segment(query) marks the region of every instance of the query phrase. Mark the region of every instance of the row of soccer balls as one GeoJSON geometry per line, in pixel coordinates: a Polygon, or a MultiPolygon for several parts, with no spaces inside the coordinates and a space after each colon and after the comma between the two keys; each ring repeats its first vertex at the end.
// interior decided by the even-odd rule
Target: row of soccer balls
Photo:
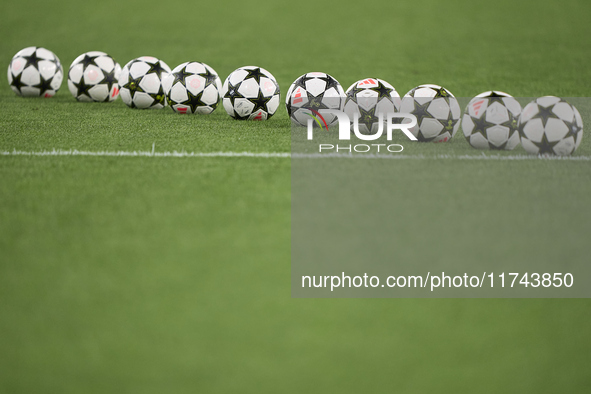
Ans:
{"type": "MultiPolygon", "coordinates": [[[[221,96],[228,96],[223,105],[230,115],[242,119],[264,119],[274,113],[279,105],[279,87],[274,77],[264,69],[257,67],[244,67],[237,70],[222,84],[218,74],[209,66],[203,63],[193,62],[184,63],[172,70],[164,61],[148,56],[140,57],[129,62],[123,68],[110,56],[103,52],[94,51],[82,54],[73,61],[68,71],[68,87],[73,96],[80,101],[112,102],[120,95],[125,104],[133,108],[162,108],[170,104],[175,111],[181,113],[210,113],[217,107],[221,96]],[[238,85],[232,81],[248,79],[240,89],[238,85]],[[258,104],[258,108],[254,108],[254,104],[258,104]]],[[[56,94],[63,80],[63,68],[57,56],[46,48],[28,47],[18,52],[13,58],[8,69],[8,80],[15,93],[24,96],[37,96],[50,97],[56,94]]]]}
{"type": "MultiPolygon", "coordinates": [[[[417,118],[417,125],[410,130],[421,141],[446,142],[454,136],[461,124],[465,136],[472,147],[483,149],[513,149],[521,142],[526,151],[536,154],[568,155],[575,151],[582,139],[582,119],[577,109],[565,101],[556,97],[542,97],[528,104],[522,111],[519,103],[508,94],[494,91],[482,93],[471,100],[460,123],[461,111],[457,99],[445,88],[435,85],[422,85],[412,89],[402,99],[392,85],[380,79],[368,78],[356,82],[345,92],[337,80],[325,73],[307,73],[298,78],[290,87],[286,96],[286,107],[293,122],[306,126],[311,113],[323,109],[336,109],[345,111],[351,119],[357,117],[360,133],[374,134],[380,127],[380,115],[392,112],[413,113],[417,118]]],[[[263,68],[250,66],[240,68],[231,73],[223,84],[215,71],[205,63],[193,62],[183,63],[172,70],[162,61],[153,57],[140,57],[129,62],[122,69],[112,57],[103,52],[86,52],[75,59],[68,72],[68,87],[73,96],[80,101],[113,101],[120,95],[125,103],[132,108],[162,108],[169,105],[178,113],[211,113],[221,100],[227,113],[235,119],[265,120],[275,114],[280,102],[280,89],[273,75],[263,68]]],[[[46,48],[28,47],[18,52],[13,58],[8,69],[8,82],[18,95],[51,97],[58,91],[63,78],[63,69],[57,56],[46,48]]],[[[329,127],[337,119],[326,114],[323,119],[329,127]]]]}
{"type": "MultiPolygon", "coordinates": [[[[193,113],[208,114],[213,112],[223,96],[223,105],[230,116],[239,119],[250,119],[263,120],[273,115],[279,106],[280,96],[279,87],[274,77],[267,71],[258,67],[241,67],[231,74],[223,85],[216,71],[206,64],[198,62],[183,63],[172,70],[165,62],[154,57],[146,56],[131,60],[123,68],[110,56],[104,52],[92,51],[80,55],[70,65],[67,82],[70,92],[80,102],[112,102],[120,96],[126,105],[132,108],[151,109],[163,108],[170,105],[175,112],[188,114],[193,113]]],[[[33,96],[52,97],[60,88],[64,74],[60,60],[54,53],[44,48],[36,47],[28,47],[18,52],[12,59],[8,68],[8,81],[13,91],[20,96],[33,96]]]]}
{"type": "MultiPolygon", "coordinates": [[[[529,103],[522,109],[520,103],[507,93],[496,91],[484,92],[471,99],[466,108],[462,117],[459,102],[449,90],[437,85],[421,85],[412,89],[401,98],[393,86],[381,79],[369,78],[355,82],[345,93],[339,83],[326,73],[308,73],[297,79],[291,86],[287,94],[286,105],[292,120],[303,126],[311,122],[310,112],[320,116],[319,109],[343,110],[353,121],[353,126],[362,134],[381,134],[380,128],[384,127],[383,119],[387,113],[397,112],[414,114],[418,123],[409,130],[421,142],[447,142],[455,135],[461,125],[464,135],[472,147],[479,149],[512,150],[521,142],[527,152],[534,154],[570,155],[579,147],[583,136],[583,124],[581,116],[576,108],[561,98],[549,96],[539,98],[529,103]]],[[[327,127],[337,122],[337,117],[326,113],[322,118],[327,127]]]]}

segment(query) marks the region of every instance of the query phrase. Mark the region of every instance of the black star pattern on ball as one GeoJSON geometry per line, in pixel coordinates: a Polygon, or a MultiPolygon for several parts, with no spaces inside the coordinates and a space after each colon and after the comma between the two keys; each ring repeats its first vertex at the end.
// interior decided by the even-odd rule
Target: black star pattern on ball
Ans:
{"type": "Polygon", "coordinates": [[[484,97],[488,99],[488,106],[495,102],[499,102],[500,104],[505,105],[503,98],[506,98],[506,96],[500,95],[495,91],[491,91],[493,92],[489,95],[490,96],[484,97]]]}
{"type": "Polygon", "coordinates": [[[474,127],[472,131],[472,134],[481,134],[485,139],[487,138],[486,131],[487,128],[495,126],[495,124],[491,123],[486,120],[486,115],[485,115],[478,118],[470,117],[474,124],[474,127]]]}
{"type": "Polygon", "coordinates": [[[236,98],[244,98],[244,97],[238,90],[242,83],[242,81],[241,81],[234,85],[229,81],[228,82],[228,89],[224,96],[225,98],[229,98],[233,106],[236,98]]]}
{"type": "Polygon", "coordinates": [[[255,106],[252,111],[252,113],[254,113],[259,110],[259,109],[264,111],[267,112],[267,103],[271,100],[272,96],[270,97],[265,97],[260,89],[259,89],[257,98],[252,98],[248,101],[251,101],[255,106]]]}
{"type": "Polygon", "coordinates": [[[306,90],[306,86],[305,85],[306,81],[310,80],[312,78],[309,78],[305,75],[301,77],[294,82],[294,87],[293,91],[294,91],[299,87],[304,88],[302,89],[306,90]]]}
{"type": "Polygon", "coordinates": [[[79,63],[83,65],[83,69],[86,69],[89,65],[93,65],[99,67],[99,66],[96,62],[96,58],[100,57],[98,55],[94,56],[90,56],[86,54],[82,60],[79,63]]]}
{"type": "Polygon", "coordinates": [[[40,60],[42,60],[43,59],[37,57],[36,50],[30,55],[28,56],[23,56],[23,59],[25,59],[26,63],[24,67],[23,66],[23,70],[30,66],[34,66],[37,70],[38,68],[38,64],[40,60]]]}
{"type": "Polygon", "coordinates": [[[458,121],[458,119],[453,119],[451,111],[451,109],[447,119],[443,120],[439,119],[439,122],[443,125],[445,130],[450,133],[450,136],[453,132],[453,129],[455,125],[458,121]]]}
{"type": "MultiPolygon", "coordinates": [[[[417,119],[417,125],[419,129],[423,119],[432,117],[427,110],[431,102],[430,100],[423,104],[418,103],[415,99],[414,104],[414,109],[412,113],[417,119]]],[[[429,140],[423,136],[421,132],[419,132],[417,137],[419,141],[425,141],[429,140]]]]}
{"type": "Polygon", "coordinates": [[[325,90],[327,90],[331,88],[333,88],[338,91],[338,89],[339,83],[333,78],[327,75],[324,77],[316,78],[325,81],[326,85],[325,90]]]}
{"type": "Polygon", "coordinates": [[[542,139],[540,142],[530,141],[531,142],[538,147],[539,152],[537,153],[542,154],[555,154],[554,149],[553,151],[554,146],[558,144],[561,140],[556,140],[558,141],[552,142],[548,141],[545,131],[542,135],[542,139]]]}
{"type": "Polygon", "coordinates": [[[432,89],[436,92],[435,97],[435,98],[439,98],[442,97],[446,98],[450,96],[449,92],[444,88],[442,87],[434,89],[432,89]]]}
{"type": "Polygon", "coordinates": [[[345,105],[350,101],[357,103],[357,94],[365,90],[364,88],[359,88],[356,83],[356,85],[355,85],[347,92],[345,101],[345,105]]]}
{"type": "Polygon", "coordinates": [[[46,80],[41,74],[40,77],[40,82],[37,84],[32,86],[39,89],[40,91],[40,95],[42,96],[48,91],[53,90],[51,83],[53,79],[53,77],[50,78],[46,80]]]}
{"type": "Polygon", "coordinates": [[[581,130],[582,128],[577,125],[576,117],[573,117],[573,121],[571,122],[565,122],[569,129],[569,131],[565,137],[571,136],[576,140],[578,134],[581,130]]]}
{"type": "MultiPolygon", "coordinates": [[[[238,90],[241,85],[243,81],[243,80],[234,85],[228,80],[228,89],[223,98],[229,98],[232,106],[234,109],[235,103],[236,98],[245,98],[238,90]]],[[[234,118],[240,120],[244,120],[248,118],[248,116],[241,116],[233,109],[234,118]]],[[[289,102],[288,104],[288,112],[289,110],[289,102]]]]}
{"type": "Polygon", "coordinates": [[[132,78],[131,74],[129,74],[128,79],[128,80],[123,86],[123,87],[129,89],[132,100],[135,95],[136,92],[143,92],[145,91],[141,88],[140,83],[143,77],[141,76],[137,78],[132,78]]]}
{"type": "Polygon", "coordinates": [[[512,131],[516,131],[518,128],[518,119],[514,117],[512,113],[509,110],[509,114],[510,120],[508,124],[508,126],[512,131]]]}
{"type": "Polygon", "coordinates": [[[377,82],[379,83],[378,87],[368,89],[378,93],[378,100],[384,98],[391,98],[391,91],[393,90],[385,86],[382,82],[377,82]]]}
{"type": "Polygon", "coordinates": [[[19,92],[21,95],[22,93],[21,88],[27,85],[21,81],[22,75],[22,73],[21,73],[17,75],[12,74],[13,79],[11,83],[11,86],[15,87],[19,92]]]}
{"type": "Polygon", "coordinates": [[[101,84],[106,84],[108,88],[109,93],[104,101],[108,102],[110,98],[111,90],[113,86],[118,84],[118,80],[115,75],[115,68],[113,68],[110,72],[106,73],[107,72],[103,71],[104,75],[104,78],[98,83],[101,84]]]}
{"type": "Polygon", "coordinates": [[[163,88],[161,84],[159,87],[159,91],[156,93],[148,93],[149,95],[154,101],[150,107],[156,104],[160,104],[164,106],[166,105],[166,96],[163,90],[163,88]]]}
{"type": "Polygon", "coordinates": [[[534,118],[538,118],[542,120],[542,123],[544,127],[547,125],[548,119],[555,118],[557,118],[555,114],[552,111],[552,110],[554,106],[552,105],[549,107],[542,107],[542,106],[538,104],[538,108],[539,112],[534,116],[534,118]]]}
{"type": "Polygon", "coordinates": [[[207,107],[208,105],[201,100],[203,92],[203,91],[199,92],[197,95],[193,95],[188,89],[187,92],[188,98],[186,101],[179,103],[190,107],[192,113],[196,113],[198,107],[207,107]]]}
{"type": "Polygon", "coordinates": [[[359,107],[360,113],[359,122],[365,124],[368,130],[371,132],[372,126],[375,123],[379,122],[379,118],[375,115],[376,108],[375,106],[368,110],[362,109],[364,108],[359,107]]]}
{"type": "Polygon", "coordinates": [[[73,83],[77,90],[76,98],[79,100],[79,99],[82,95],[86,95],[87,97],[91,98],[89,91],[89,89],[93,87],[95,85],[89,85],[85,84],[84,79],[82,77],[78,83],[73,82],[73,83]]]}
{"type": "Polygon", "coordinates": [[[203,73],[196,74],[204,78],[206,81],[205,85],[206,87],[212,84],[214,84],[218,76],[215,74],[210,72],[209,69],[205,68],[206,71],[203,73]]]}
{"type": "Polygon", "coordinates": [[[189,76],[193,75],[194,74],[186,71],[186,67],[183,67],[182,69],[177,72],[173,73],[174,79],[172,85],[173,86],[178,82],[180,82],[184,87],[185,85],[185,79],[189,76]]]}
{"type": "Polygon", "coordinates": [[[313,109],[317,111],[321,109],[329,109],[327,105],[323,103],[323,95],[318,96],[314,97],[311,93],[307,92],[308,99],[308,103],[306,103],[302,108],[313,109]]]}
{"type": "Polygon", "coordinates": [[[154,63],[145,63],[147,64],[151,67],[150,68],[146,73],[147,74],[154,73],[160,77],[162,76],[162,74],[167,72],[162,66],[160,61],[158,61],[154,63]]]}
{"type": "Polygon", "coordinates": [[[259,85],[261,77],[266,77],[261,71],[261,69],[257,67],[257,68],[246,70],[248,73],[244,78],[244,80],[251,78],[255,79],[259,85]]]}

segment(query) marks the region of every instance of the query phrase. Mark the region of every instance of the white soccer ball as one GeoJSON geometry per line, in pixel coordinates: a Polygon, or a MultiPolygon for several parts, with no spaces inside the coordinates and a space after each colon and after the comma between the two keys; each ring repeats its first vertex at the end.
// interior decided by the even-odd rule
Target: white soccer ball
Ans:
{"type": "Polygon", "coordinates": [[[517,124],[522,145],[528,153],[543,155],[559,155],[563,156],[572,154],[580,145],[583,135],[583,122],[580,114],[576,108],[561,98],[550,96],[545,96],[532,101],[524,107],[517,124]]]}
{"type": "Polygon", "coordinates": [[[68,87],[71,93],[78,101],[87,102],[112,102],[119,96],[119,89],[118,80],[120,75],[121,69],[120,65],[110,56],[104,52],[96,51],[91,51],[80,55],[71,63],[68,75],[68,87]]]}
{"type": "MultiPolygon", "coordinates": [[[[345,93],[339,82],[331,76],[325,73],[317,72],[311,72],[301,76],[293,82],[288,91],[286,97],[286,107],[289,115],[293,123],[303,126],[307,125],[308,121],[314,113],[321,109],[342,110],[345,98],[345,93]]],[[[322,116],[327,126],[337,123],[337,117],[331,114],[326,114],[322,116]]]]}
{"type": "Polygon", "coordinates": [[[393,86],[387,82],[383,80],[375,78],[365,78],[354,83],[346,90],[346,97],[343,109],[353,124],[355,115],[358,117],[358,130],[363,134],[376,134],[380,125],[379,118],[379,114],[383,114],[383,123],[385,122],[387,113],[399,112],[401,101],[399,94],[393,86]]]}
{"type": "Polygon", "coordinates": [[[39,47],[27,47],[18,52],[12,59],[9,65],[7,74],[10,87],[18,96],[39,97],[53,97],[59,89],[63,79],[63,68],[59,59],[52,51],[39,47]]]}
{"type": "Polygon", "coordinates": [[[208,114],[214,111],[219,102],[222,85],[220,78],[213,68],[204,63],[198,62],[186,62],[174,68],[169,76],[164,79],[163,85],[169,104],[175,112],[183,114],[208,114]]]}
{"type": "Polygon", "coordinates": [[[431,84],[425,84],[412,89],[402,98],[402,102],[400,110],[401,113],[410,113],[416,116],[417,120],[417,125],[409,129],[417,139],[422,142],[445,142],[450,140],[455,134],[459,128],[460,124],[461,109],[457,100],[453,94],[448,90],[440,86],[431,84]]]}
{"type": "Polygon", "coordinates": [[[226,79],[223,85],[221,93],[222,101],[224,108],[231,117],[241,120],[265,120],[271,117],[276,111],[280,102],[280,91],[279,86],[273,75],[263,68],[252,66],[245,66],[237,69],[230,74],[226,79]]]}
{"type": "Polygon", "coordinates": [[[480,94],[474,97],[467,106],[462,119],[462,129],[464,135],[472,147],[479,149],[513,150],[519,143],[519,134],[517,130],[517,123],[521,108],[520,103],[507,93],[496,91],[489,91],[480,94]]]}
{"type": "Polygon", "coordinates": [[[121,98],[125,104],[132,108],[145,109],[152,108],[159,109],[167,106],[166,96],[162,84],[162,80],[171,73],[170,67],[163,61],[151,56],[142,56],[127,63],[123,68],[119,77],[118,83],[120,87],[120,94],[121,98]]]}

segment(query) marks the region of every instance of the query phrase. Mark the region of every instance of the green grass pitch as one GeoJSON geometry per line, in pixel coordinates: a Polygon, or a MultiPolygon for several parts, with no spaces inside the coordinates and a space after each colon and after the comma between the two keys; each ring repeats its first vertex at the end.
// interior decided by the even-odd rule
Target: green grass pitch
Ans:
{"type": "MultiPolygon", "coordinates": [[[[581,393],[591,387],[590,300],[335,299],[291,299],[290,286],[290,159],[281,158],[157,158],[0,156],[0,393],[425,393],[581,393]]],[[[391,82],[401,94],[422,83],[442,84],[461,98],[495,88],[519,97],[554,95],[566,97],[588,96],[591,88],[591,3],[585,0],[545,1],[311,1],[203,2],[113,1],[89,2],[24,0],[1,3],[0,65],[5,68],[16,51],[35,44],[55,51],[66,69],[77,54],[102,49],[123,64],[138,56],[153,55],[173,66],[188,60],[204,61],[218,71],[222,79],[240,65],[260,65],[274,74],[284,93],[295,78],[308,71],[324,71],[338,79],[345,88],[360,78],[375,76],[391,82]]],[[[444,232],[433,246],[461,259],[467,236],[477,241],[499,237],[518,253],[517,243],[534,245],[536,259],[589,259],[591,172],[589,162],[525,161],[484,162],[421,160],[400,162],[400,180],[422,208],[415,218],[415,227],[444,226],[447,221],[456,232],[444,232]],[[430,190],[438,190],[444,214],[431,204],[430,190]],[[481,229],[460,228],[471,211],[479,213],[468,221],[481,229]],[[505,233],[503,227],[509,220],[518,224],[505,233]],[[477,204],[486,200],[487,211],[477,204]]],[[[0,150],[143,150],[213,152],[290,152],[290,123],[283,105],[272,119],[263,123],[233,121],[220,107],[210,116],[179,116],[170,111],[132,111],[119,100],[111,104],[77,104],[64,83],[57,96],[49,100],[16,98],[0,73],[0,150]]],[[[475,154],[461,134],[446,144],[408,145],[410,153],[475,154]]],[[[590,122],[577,156],[591,155],[590,122]]],[[[410,237],[408,248],[424,244],[410,237]]],[[[465,252],[478,257],[477,247],[465,252]]]]}

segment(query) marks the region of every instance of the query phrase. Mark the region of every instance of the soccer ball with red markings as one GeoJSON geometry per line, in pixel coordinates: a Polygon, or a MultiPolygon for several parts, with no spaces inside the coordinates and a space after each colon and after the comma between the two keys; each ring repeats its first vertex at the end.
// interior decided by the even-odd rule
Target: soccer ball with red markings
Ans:
{"type": "Polygon", "coordinates": [[[380,126],[379,118],[380,114],[382,115],[382,126],[388,113],[398,112],[400,108],[401,102],[400,96],[394,87],[386,81],[375,78],[367,78],[358,81],[353,84],[347,89],[344,107],[344,112],[348,115],[350,120],[354,123],[354,118],[358,117],[358,130],[363,134],[376,134],[380,126]]]}
{"type": "Polygon", "coordinates": [[[63,68],[59,59],[54,53],[44,48],[38,47],[27,47],[18,52],[12,59],[9,65],[7,74],[10,87],[18,96],[39,97],[53,97],[59,89],[63,79],[63,68]]]}
{"type": "MultiPolygon", "coordinates": [[[[345,99],[345,93],[339,82],[331,76],[325,73],[317,72],[311,72],[301,76],[293,82],[288,91],[286,97],[286,106],[288,113],[294,124],[306,126],[312,115],[318,115],[318,111],[323,109],[338,110],[342,109],[345,99]]],[[[337,122],[337,117],[332,114],[325,114],[320,117],[326,122],[325,126],[329,126],[337,122]]]]}
{"type": "Polygon", "coordinates": [[[458,101],[450,91],[440,86],[431,84],[425,84],[417,87],[411,90],[403,97],[400,112],[403,113],[410,113],[416,116],[417,120],[417,125],[409,129],[417,139],[422,142],[445,142],[450,140],[455,134],[459,128],[460,122],[461,110],[458,101]]]}
{"type": "Polygon", "coordinates": [[[130,61],[123,67],[118,81],[120,88],[120,95],[124,103],[131,108],[146,109],[150,108],[155,109],[159,109],[167,106],[166,96],[162,84],[162,80],[171,73],[170,67],[163,61],[151,56],[144,56],[130,61]]]}
{"type": "Polygon", "coordinates": [[[198,62],[186,62],[174,68],[169,76],[164,79],[163,86],[169,103],[174,111],[181,114],[209,114],[214,111],[219,102],[222,85],[220,78],[213,68],[204,63],[198,62]]]}
{"type": "Polygon", "coordinates": [[[91,51],[80,55],[71,63],[68,75],[68,87],[71,93],[78,101],[87,102],[111,102],[117,99],[119,92],[118,80],[121,72],[121,67],[113,58],[104,52],[96,51],[91,51]]]}
{"type": "Polygon", "coordinates": [[[572,105],[560,98],[552,96],[545,96],[531,102],[525,106],[519,118],[518,129],[522,145],[528,153],[542,155],[559,155],[564,156],[572,154],[581,143],[583,135],[583,122],[579,111],[572,105]]]}
{"type": "Polygon", "coordinates": [[[472,147],[479,149],[512,150],[519,144],[519,134],[517,131],[517,121],[521,111],[521,106],[518,101],[508,94],[503,92],[495,91],[489,91],[480,94],[474,97],[467,106],[462,119],[462,129],[464,135],[472,147]]]}
{"type": "Polygon", "coordinates": [[[271,117],[276,111],[280,102],[280,91],[279,86],[273,75],[263,68],[252,66],[247,66],[239,68],[231,73],[224,82],[221,95],[224,108],[231,117],[241,120],[265,120],[271,117]]]}

